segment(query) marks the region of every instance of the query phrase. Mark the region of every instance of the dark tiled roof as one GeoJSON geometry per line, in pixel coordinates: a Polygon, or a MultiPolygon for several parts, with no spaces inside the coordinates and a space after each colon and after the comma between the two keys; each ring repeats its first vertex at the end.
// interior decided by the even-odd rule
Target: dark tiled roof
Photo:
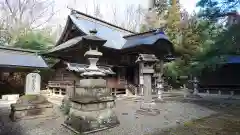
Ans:
{"type": "Polygon", "coordinates": [[[135,36],[139,36],[147,34],[157,33],[166,34],[162,31],[160,31],[161,28],[157,29],[156,29],[144,32],[130,35],[124,36],[124,38],[134,37],[135,36]]]}
{"type": "MultiPolygon", "coordinates": [[[[87,67],[89,66],[85,64],[70,63],[66,63],[67,65],[67,69],[70,71],[74,71],[80,73],[81,73],[85,72],[87,67]]],[[[104,66],[98,66],[100,70],[104,73],[109,74],[115,74],[111,69],[110,67],[104,66]]]]}
{"type": "Polygon", "coordinates": [[[55,47],[48,51],[47,53],[49,53],[62,50],[65,49],[66,49],[73,46],[74,45],[75,45],[81,41],[82,41],[82,37],[76,37],[74,38],[73,38],[55,47]]]}
{"type": "Polygon", "coordinates": [[[131,34],[133,34],[132,33],[125,31],[117,29],[115,29],[111,27],[109,27],[100,23],[99,23],[92,21],[85,17],[80,15],[77,17],[74,15],[70,15],[70,17],[73,22],[78,28],[79,29],[85,33],[85,34],[89,35],[91,30],[96,28],[98,32],[97,32],[96,36],[97,36],[103,39],[107,40],[107,41],[104,46],[116,49],[121,49],[125,43],[127,41],[122,37],[131,34]]]}
{"type": "Polygon", "coordinates": [[[238,56],[228,56],[226,63],[229,64],[235,64],[233,63],[238,64],[240,63],[240,56],[236,55],[238,56]]]}
{"type": "MultiPolygon", "coordinates": [[[[76,27],[79,32],[78,36],[87,35],[91,35],[90,31],[94,29],[98,30],[97,31],[96,36],[103,39],[108,41],[102,46],[109,48],[119,50],[123,49],[130,48],[140,45],[151,45],[155,43],[156,41],[160,40],[164,40],[168,41],[169,45],[172,46],[171,42],[168,39],[164,32],[157,30],[152,30],[148,32],[140,33],[135,33],[130,31],[114,25],[93,17],[80,12],[75,10],[72,10],[71,15],[69,15],[67,23],[65,27],[65,29],[59,41],[61,41],[57,45],[62,47],[56,47],[62,49],[58,49],[56,50],[60,50],[77,43],[76,39],[74,38],[61,44],[62,40],[67,38],[68,34],[66,34],[68,29],[73,28],[69,26],[73,26],[76,27]]],[[[50,51],[54,53],[54,50],[50,51]]]]}
{"type": "Polygon", "coordinates": [[[32,51],[23,49],[17,49],[2,47],[0,47],[0,58],[1,56],[0,62],[0,66],[7,67],[26,67],[41,68],[45,68],[49,67],[47,65],[41,56],[37,55],[37,53],[36,51],[32,51]]]}
{"type": "Polygon", "coordinates": [[[122,48],[122,49],[134,47],[140,45],[151,45],[158,41],[159,40],[166,40],[170,42],[171,41],[169,41],[167,36],[161,32],[152,32],[150,33],[143,34],[141,35],[137,35],[135,36],[133,35],[129,37],[126,37],[127,41],[126,42],[122,48]]]}
{"type": "Polygon", "coordinates": [[[99,21],[99,19],[94,18],[80,12],[77,12],[77,13],[70,15],[70,18],[74,24],[78,27],[78,29],[82,31],[86,34],[90,34],[89,31],[95,29],[99,32],[95,35],[103,39],[107,40],[106,44],[104,46],[111,48],[118,49],[120,49],[132,47],[141,44],[151,44],[155,43],[158,39],[168,40],[168,38],[164,33],[164,32],[157,30],[152,30],[147,32],[141,33],[136,33],[130,32],[124,29],[120,29],[119,27],[114,27],[103,21],[99,21]],[[134,36],[134,40],[132,39],[134,36]]]}
{"type": "Polygon", "coordinates": [[[0,49],[7,50],[18,51],[23,52],[36,53],[40,51],[36,50],[25,49],[12,47],[0,46],[0,49]]]}

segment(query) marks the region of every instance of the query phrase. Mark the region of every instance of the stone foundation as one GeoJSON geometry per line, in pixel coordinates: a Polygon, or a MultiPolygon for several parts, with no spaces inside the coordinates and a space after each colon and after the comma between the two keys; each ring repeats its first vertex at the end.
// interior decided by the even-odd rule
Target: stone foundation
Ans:
{"type": "Polygon", "coordinates": [[[49,117],[54,116],[53,108],[53,104],[47,101],[44,96],[38,95],[27,95],[20,97],[20,99],[15,104],[11,104],[11,108],[10,119],[13,121],[18,121],[24,119],[33,119],[38,118],[49,117]]]}
{"type": "Polygon", "coordinates": [[[120,124],[118,119],[113,110],[112,109],[115,105],[114,99],[110,101],[104,102],[86,103],[79,103],[70,101],[70,105],[71,105],[70,111],[68,117],[65,121],[65,126],[66,126],[78,133],[84,133],[97,131],[113,127],[118,126],[116,125],[120,124]]]}
{"type": "Polygon", "coordinates": [[[155,102],[143,102],[142,104],[141,102],[140,109],[135,112],[138,114],[151,116],[155,116],[160,114],[160,110],[157,109],[156,106],[155,102]]]}

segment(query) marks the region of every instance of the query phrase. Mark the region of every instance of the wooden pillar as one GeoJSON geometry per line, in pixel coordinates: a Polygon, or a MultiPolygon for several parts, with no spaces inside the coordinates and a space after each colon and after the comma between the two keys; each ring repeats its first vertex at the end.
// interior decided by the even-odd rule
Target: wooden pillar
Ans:
{"type": "Polygon", "coordinates": [[[143,69],[144,65],[141,61],[139,64],[139,85],[140,83],[139,91],[139,95],[144,95],[144,91],[142,90],[144,90],[143,85],[144,81],[143,83],[143,69]]]}
{"type": "Polygon", "coordinates": [[[62,95],[62,88],[59,88],[59,95],[62,95]]]}

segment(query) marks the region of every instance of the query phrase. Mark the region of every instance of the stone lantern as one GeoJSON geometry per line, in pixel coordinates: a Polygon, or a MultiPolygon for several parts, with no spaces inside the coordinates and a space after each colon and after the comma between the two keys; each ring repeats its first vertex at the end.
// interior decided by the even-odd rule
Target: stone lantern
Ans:
{"type": "Polygon", "coordinates": [[[194,77],[193,79],[189,81],[189,82],[193,84],[193,95],[197,95],[198,93],[198,86],[199,82],[197,78],[198,77],[194,77]]]}
{"type": "Polygon", "coordinates": [[[136,62],[139,63],[140,81],[141,89],[144,96],[144,100],[140,107],[141,111],[140,112],[148,110],[150,110],[144,113],[154,113],[154,115],[160,113],[154,109],[153,108],[154,104],[155,106],[155,102],[153,102],[152,95],[152,79],[154,72],[154,65],[158,60],[155,55],[151,54],[140,54],[136,62]]]}
{"type": "Polygon", "coordinates": [[[83,55],[89,60],[89,66],[87,67],[85,72],[80,75],[84,77],[80,81],[80,85],[75,88],[74,95],[70,99],[70,105],[71,107],[67,118],[64,125],[69,128],[79,133],[89,133],[113,127],[119,124],[118,118],[117,117],[112,109],[115,105],[115,100],[111,93],[110,89],[107,89],[106,85],[106,81],[103,77],[107,74],[98,69],[97,63],[99,59],[102,55],[102,53],[98,51],[99,47],[105,44],[106,40],[101,39],[95,36],[94,35],[98,32],[95,30],[91,31],[90,30],[91,36],[82,36],[82,45],[88,46],[89,50],[83,55]]]}

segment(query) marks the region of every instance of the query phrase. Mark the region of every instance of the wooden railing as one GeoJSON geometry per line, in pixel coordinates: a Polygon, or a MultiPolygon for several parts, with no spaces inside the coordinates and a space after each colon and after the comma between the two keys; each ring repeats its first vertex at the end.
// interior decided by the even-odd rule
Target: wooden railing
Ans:
{"type": "Polygon", "coordinates": [[[111,89],[111,94],[115,96],[119,95],[123,95],[126,94],[126,90],[124,89],[111,89]]]}
{"type": "Polygon", "coordinates": [[[48,83],[48,87],[61,87],[59,88],[63,87],[70,86],[74,85],[74,81],[49,81],[48,83]]]}

